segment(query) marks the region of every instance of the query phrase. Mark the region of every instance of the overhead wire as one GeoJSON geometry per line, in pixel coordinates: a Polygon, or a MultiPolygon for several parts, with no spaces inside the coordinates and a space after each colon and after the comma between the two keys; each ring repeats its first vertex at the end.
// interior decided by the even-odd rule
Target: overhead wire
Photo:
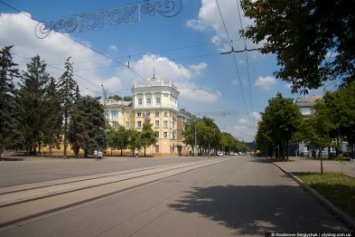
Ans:
{"type": "MultiPolygon", "coordinates": [[[[131,68],[107,55],[85,44],[73,38],[66,34],[60,34],[62,35],[73,41],[81,45],[86,48],[87,48],[96,53],[108,59],[112,60],[112,61],[121,65],[127,68],[137,76],[144,81],[147,81],[143,77],[131,68]]],[[[6,3],[1,0],[0,0],[0,4],[1,3],[6,6],[27,17],[39,23],[40,23],[40,21],[33,17],[26,14],[25,14],[18,9],[9,4],[6,3]]]]}
{"type": "MultiPolygon", "coordinates": [[[[236,69],[237,74],[237,78],[239,82],[240,86],[240,88],[244,104],[246,110],[247,112],[247,107],[243,90],[238,66],[236,58],[234,53],[232,53],[234,62],[234,65],[236,69]]],[[[219,14],[221,18],[228,41],[230,45],[231,49],[233,49],[233,45],[227,29],[223,16],[221,12],[220,6],[219,5],[218,0],[216,0],[217,7],[219,12],[219,14]]]]}
{"type": "MultiPolygon", "coordinates": [[[[242,36],[244,44],[245,52],[246,61],[247,69],[247,75],[249,88],[250,102],[251,107],[252,117],[253,126],[255,126],[255,119],[253,115],[254,111],[253,106],[252,92],[251,87],[250,70],[250,67],[248,53],[247,47],[246,40],[245,36],[242,36]]],[[[241,30],[244,31],[244,27],[243,25],[241,13],[240,9],[241,5],[240,4],[240,0],[236,0],[237,8],[238,15],[240,24],[241,30]]],[[[253,135],[253,130],[252,133],[253,135]]]]}

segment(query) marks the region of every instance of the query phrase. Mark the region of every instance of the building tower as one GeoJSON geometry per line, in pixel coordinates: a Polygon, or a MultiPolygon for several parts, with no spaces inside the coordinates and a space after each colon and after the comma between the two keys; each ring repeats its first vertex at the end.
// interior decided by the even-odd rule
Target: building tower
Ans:
{"type": "Polygon", "coordinates": [[[153,77],[145,83],[134,83],[131,90],[133,99],[132,104],[132,111],[131,116],[133,116],[134,126],[137,130],[141,130],[145,119],[149,119],[158,136],[158,143],[154,146],[147,148],[147,153],[153,153],[163,155],[168,155],[177,153],[177,123],[178,107],[177,103],[179,92],[177,86],[169,81],[168,82],[159,80],[153,74],[153,77]]]}

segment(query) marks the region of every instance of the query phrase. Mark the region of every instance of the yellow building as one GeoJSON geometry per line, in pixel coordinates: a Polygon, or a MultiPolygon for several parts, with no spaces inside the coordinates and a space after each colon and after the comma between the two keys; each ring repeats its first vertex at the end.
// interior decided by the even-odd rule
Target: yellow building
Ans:
{"type": "Polygon", "coordinates": [[[177,120],[179,112],[177,103],[179,92],[177,86],[170,82],[157,80],[154,75],[149,81],[142,83],[134,83],[131,90],[133,99],[132,102],[119,101],[108,99],[101,101],[105,108],[105,117],[109,124],[116,128],[121,125],[127,128],[134,128],[141,131],[145,119],[149,119],[158,136],[158,142],[153,146],[147,148],[145,153],[149,154],[170,155],[178,153],[177,134],[177,120]]]}

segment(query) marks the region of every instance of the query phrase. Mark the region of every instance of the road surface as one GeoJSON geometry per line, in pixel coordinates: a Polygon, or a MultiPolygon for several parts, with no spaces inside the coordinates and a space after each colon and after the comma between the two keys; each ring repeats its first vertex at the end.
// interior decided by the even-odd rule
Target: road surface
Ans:
{"type": "Polygon", "coordinates": [[[327,210],[276,167],[265,159],[249,157],[225,157],[214,158],[151,158],[107,159],[103,161],[83,160],[30,161],[18,162],[0,162],[0,236],[145,236],[264,236],[265,232],[337,232],[348,231],[343,225],[331,216],[327,210]]]}

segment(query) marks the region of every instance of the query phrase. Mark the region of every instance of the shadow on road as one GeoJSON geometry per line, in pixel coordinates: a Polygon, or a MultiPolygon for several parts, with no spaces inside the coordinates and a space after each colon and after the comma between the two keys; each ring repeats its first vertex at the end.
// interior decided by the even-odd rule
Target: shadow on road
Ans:
{"type": "Polygon", "coordinates": [[[203,188],[197,187],[186,193],[186,196],[169,206],[171,208],[188,213],[198,213],[220,224],[236,230],[239,235],[262,235],[266,232],[323,232],[346,231],[343,226],[330,216],[328,212],[298,187],[286,186],[216,186],[203,188]]]}

